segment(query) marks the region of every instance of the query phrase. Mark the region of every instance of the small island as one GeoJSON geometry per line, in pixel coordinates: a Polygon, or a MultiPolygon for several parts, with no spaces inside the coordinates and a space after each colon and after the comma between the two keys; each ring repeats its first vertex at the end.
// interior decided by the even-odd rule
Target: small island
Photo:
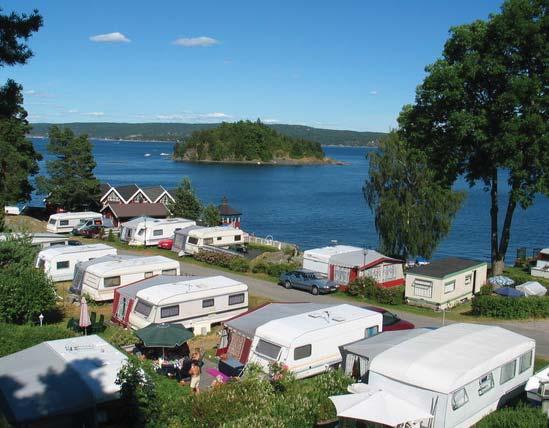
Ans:
{"type": "Polygon", "coordinates": [[[326,157],[320,143],[285,136],[259,121],[254,122],[250,121],[240,121],[233,123],[223,123],[216,128],[196,131],[185,141],[176,143],[174,147],[174,160],[191,162],[236,163],[280,165],[304,165],[337,163],[333,160],[326,157]]]}

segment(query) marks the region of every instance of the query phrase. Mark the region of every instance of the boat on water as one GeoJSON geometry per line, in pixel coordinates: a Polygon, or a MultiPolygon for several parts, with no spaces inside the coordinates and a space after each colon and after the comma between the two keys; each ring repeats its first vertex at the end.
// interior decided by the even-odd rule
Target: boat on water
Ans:
{"type": "Polygon", "coordinates": [[[149,153],[144,154],[145,157],[149,157],[152,155],[149,153]]]}
{"type": "Polygon", "coordinates": [[[169,156],[172,154],[168,153],[165,153],[163,152],[159,154],[162,156],[169,156]]]}

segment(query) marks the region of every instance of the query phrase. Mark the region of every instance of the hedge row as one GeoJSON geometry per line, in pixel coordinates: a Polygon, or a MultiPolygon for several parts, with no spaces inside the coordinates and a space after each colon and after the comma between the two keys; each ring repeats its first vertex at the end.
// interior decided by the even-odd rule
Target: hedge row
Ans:
{"type": "Polygon", "coordinates": [[[480,294],[472,299],[472,311],[474,315],[498,318],[511,319],[540,318],[549,317],[549,296],[541,297],[533,297],[511,298],[493,295],[484,295],[480,294]]]}
{"type": "Polygon", "coordinates": [[[276,264],[272,263],[268,263],[263,261],[259,261],[252,266],[252,272],[257,273],[264,273],[270,276],[278,278],[283,273],[298,269],[300,265],[293,263],[280,263],[276,264]]]}
{"type": "Polygon", "coordinates": [[[382,304],[396,305],[405,303],[405,287],[401,286],[387,288],[383,288],[377,285],[377,283],[371,278],[365,277],[356,280],[350,283],[347,292],[350,295],[363,297],[367,299],[375,301],[382,304]]]}
{"type": "Polygon", "coordinates": [[[215,265],[229,269],[238,272],[245,272],[249,270],[249,262],[245,258],[228,254],[222,253],[218,253],[210,251],[201,250],[200,252],[194,255],[195,259],[206,263],[215,265]]]}
{"type": "Polygon", "coordinates": [[[47,326],[17,325],[0,323],[0,357],[14,353],[41,343],[44,341],[62,339],[75,336],[75,334],[66,328],[55,326],[47,326]]]}

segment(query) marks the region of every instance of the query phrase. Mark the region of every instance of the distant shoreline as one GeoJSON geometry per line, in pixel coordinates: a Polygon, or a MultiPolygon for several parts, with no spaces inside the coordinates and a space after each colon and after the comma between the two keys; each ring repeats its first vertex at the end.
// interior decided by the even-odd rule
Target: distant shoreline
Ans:
{"type": "Polygon", "coordinates": [[[269,166],[304,166],[327,165],[346,165],[346,163],[329,158],[325,158],[321,160],[303,159],[281,159],[267,162],[254,160],[249,161],[227,160],[218,161],[212,160],[193,160],[177,158],[172,157],[172,160],[179,162],[206,164],[223,164],[246,165],[269,166]]]}

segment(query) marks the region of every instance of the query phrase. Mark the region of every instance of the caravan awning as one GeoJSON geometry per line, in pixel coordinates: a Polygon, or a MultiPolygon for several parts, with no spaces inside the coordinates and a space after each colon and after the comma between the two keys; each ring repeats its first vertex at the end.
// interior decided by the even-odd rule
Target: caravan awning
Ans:
{"type": "Polygon", "coordinates": [[[329,397],[336,407],[338,417],[374,422],[394,427],[404,423],[428,419],[433,417],[430,413],[384,390],[372,388],[365,392],[329,397]]]}

